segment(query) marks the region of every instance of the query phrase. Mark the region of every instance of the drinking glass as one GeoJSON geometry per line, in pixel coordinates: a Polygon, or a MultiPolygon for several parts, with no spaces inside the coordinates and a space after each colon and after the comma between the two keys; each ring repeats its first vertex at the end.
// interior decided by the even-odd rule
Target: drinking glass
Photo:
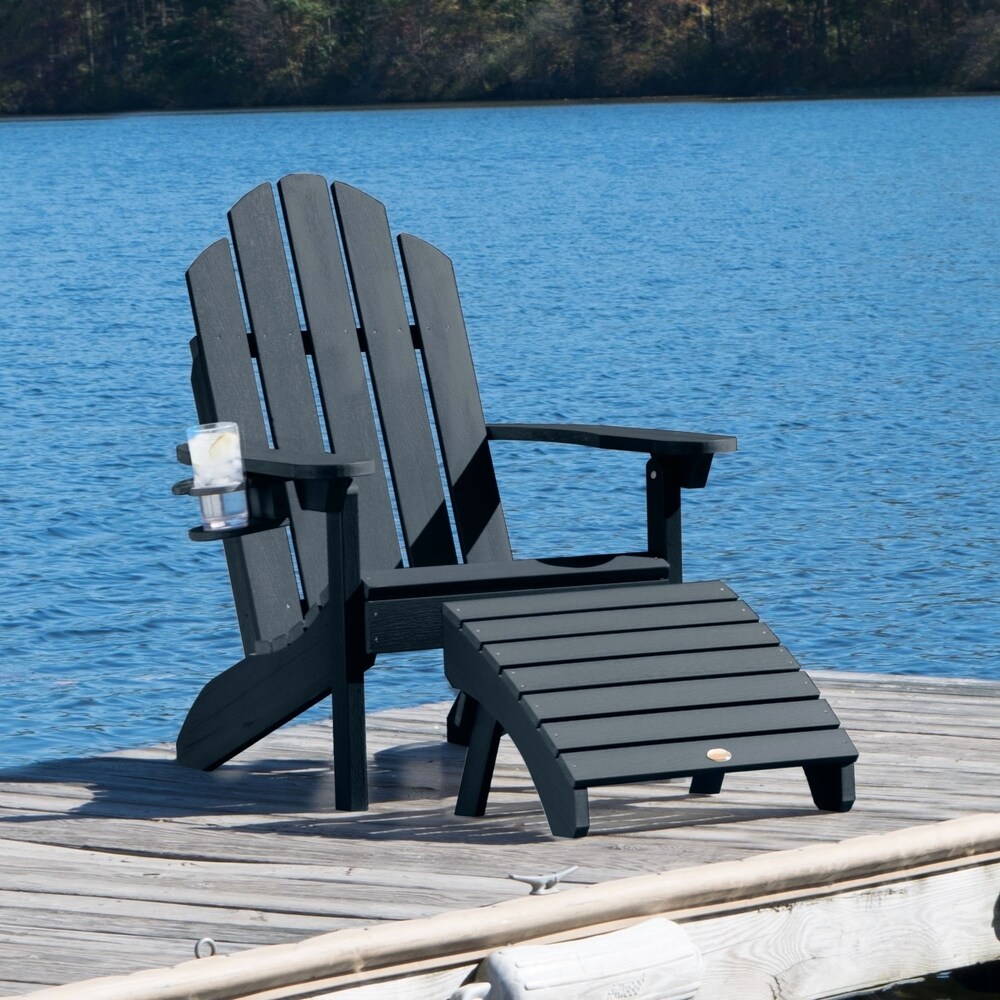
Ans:
{"type": "Polygon", "coordinates": [[[199,495],[202,523],[206,530],[219,530],[246,527],[248,520],[248,513],[238,425],[232,422],[219,422],[194,426],[188,429],[187,436],[194,477],[194,490],[212,490],[199,495]]]}

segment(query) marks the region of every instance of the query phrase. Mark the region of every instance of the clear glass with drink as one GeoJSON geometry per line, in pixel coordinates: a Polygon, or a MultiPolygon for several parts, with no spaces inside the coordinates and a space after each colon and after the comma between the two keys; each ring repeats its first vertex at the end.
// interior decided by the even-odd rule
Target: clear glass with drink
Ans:
{"type": "Polygon", "coordinates": [[[207,530],[221,530],[245,527],[249,522],[238,426],[231,422],[219,422],[195,426],[188,429],[187,436],[194,477],[193,482],[195,494],[199,497],[203,527],[207,530]]]}

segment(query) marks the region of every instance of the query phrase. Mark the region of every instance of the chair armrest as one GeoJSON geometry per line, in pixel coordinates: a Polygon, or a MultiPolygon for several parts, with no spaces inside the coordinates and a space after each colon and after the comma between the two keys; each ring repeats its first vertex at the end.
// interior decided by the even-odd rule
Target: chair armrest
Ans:
{"type": "MultiPolygon", "coordinates": [[[[344,497],[354,478],[374,474],[374,461],[345,459],[331,453],[311,454],[289,452],[285,449],[257,452],[252,449],[242,457],[247,478],[251,513],[255,508],[256,493],[262,501],[264,494],[274,494],[273,486],[288,482],[293,482],[302,509],[320,512],[335,513],[341,509],[344,497]]],[[[272,507],[265,504],[263,509],[280,511],[280,503],[272,507]]]]}
{"type": "Polygon", "coordinates": [[[738,447],[735,436],[612,426],[565,424],[487,424],[487,438],[491,440],[521,440],[571,444],[612,450],[645,453],[650,456],[646,466],[646,495],[648,550],[650,554],[666,559],[669,565],[668,580],[672,583],[682,583],[681,489],[701,489],[706,486],[713,457],[716,453],[733,452],[738,447]]]}
{"type": "Polygon", "coordinates": [[[734,436],[612,426],[563,424],[487,424],[487,437],[491,440],[521,440],[571,444],[610,450],[645,453],[681,488],[702,488],[706,485],[713,454],[736,451],[737,440],[734,436]]]}
{"type": "MultiPolygon", "coordinates": [[[[242,456],[244,471],[249,475],[299,482],[336,479],[351,479],[375,473],[374,461],[369,459],[347,459],[332,453],[299,453],[283,449],[244,449],[242,456]]],[[[177,446],[177,458],[182,464],[191,465],[190,452],[186,442],[177,446]]]]}
{"type": "Polygon", "coordinates": [[[637,452],[666,457],[678,457],[708,455],[737,450],[737,440],[735,436],[612,426],[565,424],[516,424],[487,424],[487,437],[492,440],[522,440],[572,444],[604,449],[637,452]]]}
{"type": "Polygon", "coordinates": [[[334,454],[315,455],[303,453],[290,453],[284,449],[257,453],[253,452],[243,455],[244,470],[251,476],[264,476],[296,482],[356,478],[373,474],[375,470],[374,461],[369,459],[346,459],[334,454]]]}
{"type": "MultiPolygon", "coordinates": [[[[288,496],[285,483],[294,483],[300,507],[338,517],[354,478],[375,473],[374,460],[346,459],[331,453],[298,453],[287,450],[245,448],[242,455],[250,520],[246,527],[216,531],[195,528],[188,532],[191,540],[202,541],[237,537],[270,529],[285,524],[289,516],[288,496]]],[[[191,479],[173,484],[172,493],[198,495],[191,479]]],[[[184,464],[192,464],[187,443],[177,445],[177,459],[184,464]]]]}

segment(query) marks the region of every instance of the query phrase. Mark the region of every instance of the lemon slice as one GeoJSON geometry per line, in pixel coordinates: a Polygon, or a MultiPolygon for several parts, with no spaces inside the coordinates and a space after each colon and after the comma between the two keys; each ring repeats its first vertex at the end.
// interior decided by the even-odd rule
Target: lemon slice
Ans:
{"type": "Polygon", "coordinates": [[[225,431],[219,434],[212,442],[208,450],[208,456],[211,461],[216,462],[230,460],[236,456],[239,446],[238,436],[232,432],[225,431]]]}

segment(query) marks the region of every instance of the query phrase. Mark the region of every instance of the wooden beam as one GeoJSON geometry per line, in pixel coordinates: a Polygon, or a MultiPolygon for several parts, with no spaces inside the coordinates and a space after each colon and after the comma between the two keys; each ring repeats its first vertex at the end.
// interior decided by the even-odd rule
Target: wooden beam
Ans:
{"type": "MultiPolygon", "coordinates": [[[[807,899],[771,898],[740,912],[702,920],[672,912],[702,951],[707,966],[698,1000],[821,1000],[947,969],[992,960],[1000,955],[1000,945],[993,930],[993,902],[1000,891],[1000,857],[991,864],[958,870],[953,869],[898,883],[864,886],[848,892],[834,885],[828,895],[807,899]]],[[[302,986],[281,988],[244,996],[239,1000],[299,1000],[307,995],[315,1000],[423,1000],[446,996],[474,976],[481,955],[466,955],[461,963],[446,969],[424,961],[399,970],[390,978],[353,976],[310,985],[306,994],[302,986]]],[[[617,924],[600,927],[601,933],[617,929],[617,924]]],[[[549,940],[565,939],[569,935],[557,935],[549,940]]]]}
{"type": "Polygon", "coordinates": [[[995,856],[993,863],[785,903],[771,903],[737,914],[684,923],[685,929],[702,950],[707,970],[699,996],[716,1000],[817,1000],[875,988],[897,981],[1000,958],[1000,945],[993,927],[995,903],[1000,892],[1000,858],[995,856]]]}

